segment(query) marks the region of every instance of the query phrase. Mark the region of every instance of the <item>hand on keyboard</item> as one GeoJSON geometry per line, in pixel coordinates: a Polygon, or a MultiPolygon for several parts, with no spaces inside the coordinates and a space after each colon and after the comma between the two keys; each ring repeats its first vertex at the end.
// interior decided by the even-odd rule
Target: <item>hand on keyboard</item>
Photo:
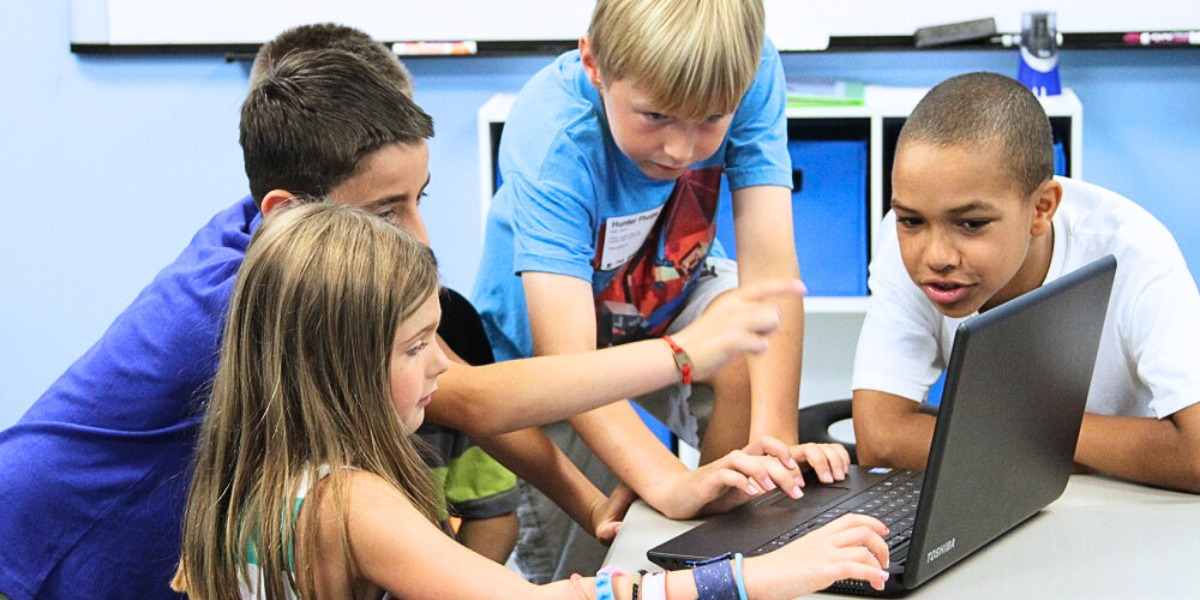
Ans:
{"type": "Polygon", "coordinates": [[[802,496],[803,477],[800,470],[800,465],[793,457],[793,450],[778,440],[764,436],[740,450],[736,450],[695,470],[680,475],[664,482],[670,502],[669,506],[657,507],[668,518],[683,519],[726,511],[741,505],[765,492],[779,488],[794,499],[802,496]]]}
{"type": "Polygon", "coordinates": [[[773,600],[786,600],[827,588],[839,580],[852,579],[867,581],[876,589],[882,590],[888,575],[889,553],[888,546],[883,537],[889,531],[881,521],[865,515],[847,514],[775,551],[765,555],[747,559],[744,566],[747,595],[756,599],[773,600]]]}
{"type": "Polygon", "coordinates": [[[835,443],[829,444],[806,443],[790,447],[792,457],[797,461],[808,466],[817,476],[822,483],[831,483],[844,480],[851,461],[849,455],[844,446],[835,443]]]}

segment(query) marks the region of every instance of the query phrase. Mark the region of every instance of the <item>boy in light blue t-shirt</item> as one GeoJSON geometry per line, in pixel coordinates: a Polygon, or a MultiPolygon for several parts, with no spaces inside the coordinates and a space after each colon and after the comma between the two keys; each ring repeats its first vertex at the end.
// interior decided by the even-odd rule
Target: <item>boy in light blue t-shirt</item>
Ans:
{"type": "MultiPolygon", "coordinates": [[[[785,82],[778,52],[764,36],[762,4],[730,0],[700,3],[640,0],[600,0],[579,49],[563,55],[532,78],[518,95],[505,126],[498,156],[501,181],[487,219],[484,258],[473,296],[498,359],[587,351],[674,331],[694,319],[715,296],[742,283],[799,275],[791,215],[791,167],[786,145],[785,82]],[[715,238],[715,218],[723,178],[732,191],[739,262],[729,261],[715,238]]],[[[684,440],[700,447],[702,464],[767,435],[795,445],[803,318],[800,300],[779,301],[782,328],[765,353],[722,370],[701,393],[715,396],[709,416],[699,396],[692,402],[689,385],[640,402],[684,440]]],[[[687,499],[699,478],[653,439],[629,405],[619,403],[550,427],[550,435],[603,490],[616,482],[609,468],[654,507],[672,518],[690,517],[714,507],[693,506],[687,499]]],[[[539,581],[595,569],[603,550],[593,544],[590,559],[561,553],[567,520],[544,500],[523,507],[518,559],[524,573],[539,581]],[[549,538],[527,527],[532,519],[549,538]]],[[[815,462],[831,466],[829,479],[842,476],[849,460],[841,446],[807,447],[815,462]]]]}

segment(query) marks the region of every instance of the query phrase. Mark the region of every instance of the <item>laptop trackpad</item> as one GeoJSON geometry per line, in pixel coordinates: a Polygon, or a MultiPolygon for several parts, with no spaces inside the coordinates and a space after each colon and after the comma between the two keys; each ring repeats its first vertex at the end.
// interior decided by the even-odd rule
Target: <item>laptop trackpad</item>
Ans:
{"type": "Polygon", "coordinates": [[[828,486],[811,487],[805,489],[803,497],[795,500],[786,495],[782,495],[778,500],[772,502],[772,506],[783,507],[793,505],[797,508],[811,508],[822,507],[835,501],[848,493],[849,489],[840,487],[828,486]]]}

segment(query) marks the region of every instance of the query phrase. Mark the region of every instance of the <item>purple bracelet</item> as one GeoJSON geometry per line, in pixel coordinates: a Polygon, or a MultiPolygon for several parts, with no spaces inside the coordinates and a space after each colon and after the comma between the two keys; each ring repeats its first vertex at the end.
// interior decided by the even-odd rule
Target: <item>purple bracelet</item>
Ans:
{"type": "Polygon", "coordinates": [[[734,574],[731,556],[727,554],[697,564],[693,567],[692,571],[696,587],[699,595],[697,600],[739,600],[740,596],[734,574]]]}

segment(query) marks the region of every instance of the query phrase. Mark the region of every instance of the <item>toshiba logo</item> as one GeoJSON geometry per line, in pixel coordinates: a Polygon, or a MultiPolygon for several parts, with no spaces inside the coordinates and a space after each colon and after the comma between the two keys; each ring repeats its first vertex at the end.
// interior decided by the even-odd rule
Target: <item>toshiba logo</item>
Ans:
{"type": "Polygon", "coordinates": [[[952,538],[952,539],[939,546],[933,550],[927,553],[927,557],[926,562],[929,563],[953,549],[957,538],[952,538]]]}

